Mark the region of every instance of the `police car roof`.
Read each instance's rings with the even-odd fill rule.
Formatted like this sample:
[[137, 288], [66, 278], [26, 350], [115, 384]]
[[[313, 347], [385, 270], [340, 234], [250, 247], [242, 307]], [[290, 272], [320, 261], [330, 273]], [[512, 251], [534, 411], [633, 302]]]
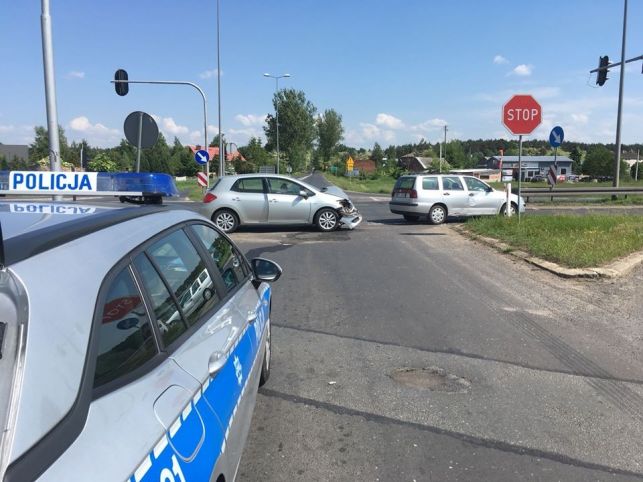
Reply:
[[167, 210], [167, 207], [158, 205], [119, 207], [80, 205], [51, 202], [47, 203], [33, 202], [0, 202], [0, 221], [2, 241], [4, 245], [4, 265], [8, 266], [78, 238], [116, 224], [147, 215]]

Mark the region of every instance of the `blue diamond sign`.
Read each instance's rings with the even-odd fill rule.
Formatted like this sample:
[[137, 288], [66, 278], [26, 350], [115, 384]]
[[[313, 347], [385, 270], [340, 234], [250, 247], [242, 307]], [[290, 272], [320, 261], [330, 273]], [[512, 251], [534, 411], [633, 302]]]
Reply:
[[198, 150], [195, 154], [195, 160], [198, 164], [203, 165], [207, 164], [209, 160], [209, 155], [208, 151], [204, 150]]

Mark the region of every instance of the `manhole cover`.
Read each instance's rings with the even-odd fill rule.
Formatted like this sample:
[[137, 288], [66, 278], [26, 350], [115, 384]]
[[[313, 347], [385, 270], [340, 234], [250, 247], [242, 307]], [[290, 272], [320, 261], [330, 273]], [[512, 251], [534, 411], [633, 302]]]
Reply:
[[429, 367], [427, 368], [399, 368], [394, 370], [390, 375], [393, 380], [407, 387], [414, 388], [426, 389], [434, 391], [453, 393], [465, 393], [469, 391], [471, 384], [468, 380], [446, 372], [444, 369], [437, 367]]

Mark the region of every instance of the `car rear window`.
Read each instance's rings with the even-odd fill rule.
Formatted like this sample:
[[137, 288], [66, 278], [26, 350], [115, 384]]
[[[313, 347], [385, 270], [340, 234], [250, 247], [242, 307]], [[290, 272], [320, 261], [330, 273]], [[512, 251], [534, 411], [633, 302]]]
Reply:
[[413, 189], [414, 187], [416, 178], [414, 177], [401, 177], [396, 181], [395, 188], [396, 189]]
[[422, 179], [422, 186], [423, 190], [439, 190], [438, 180], [437, 177], [426, 177]]

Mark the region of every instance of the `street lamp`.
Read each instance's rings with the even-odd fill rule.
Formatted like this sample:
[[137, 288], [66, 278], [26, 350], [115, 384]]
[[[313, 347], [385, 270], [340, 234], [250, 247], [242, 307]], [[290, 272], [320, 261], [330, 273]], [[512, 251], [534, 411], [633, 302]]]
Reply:
[[[280, 162], [279, 139], [279, 125], [278, 102], [278, 98], [275, 104], [276, 114], [276, 137], [277, 159], [277, 174], [281, 173], [280, 172]], [[272, 75], [268, 73], [263, 73], [264, 77], [274, 78], [276, 82], [276, 88], [275, 93], [277, 94], [279, 90], [279, 78], [287, 78], [292, 76], [288, 73], [280, 75]]]

